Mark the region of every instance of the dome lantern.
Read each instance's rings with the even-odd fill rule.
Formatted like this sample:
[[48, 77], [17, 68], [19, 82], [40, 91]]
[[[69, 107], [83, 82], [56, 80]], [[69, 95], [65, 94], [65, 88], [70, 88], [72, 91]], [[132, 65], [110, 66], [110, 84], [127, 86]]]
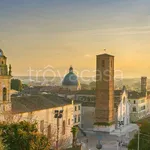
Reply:
[[73, 72], [73, 67], [71, 66], [70, 65], [69, 72]]

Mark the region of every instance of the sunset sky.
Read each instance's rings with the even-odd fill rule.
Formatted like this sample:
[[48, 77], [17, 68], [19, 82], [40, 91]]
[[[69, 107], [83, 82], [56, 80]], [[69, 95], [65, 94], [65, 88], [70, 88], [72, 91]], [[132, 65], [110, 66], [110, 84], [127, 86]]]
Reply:
[[108, 53], [115, 55], [115, 68], [121, 70], [125, 77], [139, 77], [143, 75], [150, 77], [150, 0], [0, 0], [0, 47], [8, 58], [8, 63], [12, 63], [13, 75], [17, 76], [20, 75], [28, 75], [27, 71], [29, 67], [36, 70], [41, 69], [49, 65], [58, 70], [63, 75], [65, 71], [71, 65], [78, 71], [85, 69], [92, 70], [88, 73], [85, 73], [85, 76], [89, 76], [93, 75], [92, 69], [93, 71], [95, 68], [96, 55], [103, 53], [103, 49], [106, 48]]

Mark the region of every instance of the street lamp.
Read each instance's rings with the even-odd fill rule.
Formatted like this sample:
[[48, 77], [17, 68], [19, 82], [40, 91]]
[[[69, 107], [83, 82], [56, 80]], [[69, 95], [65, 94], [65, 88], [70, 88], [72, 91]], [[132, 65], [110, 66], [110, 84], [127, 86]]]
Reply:
[[100, 141], [101, 141], [102, 137], [101, 133], [100, 132], [96, 132], [97, 137], [98, 141], [98, 142], [96, 146], [97, 149], [100, 150], [102, 149], [102, 145]]
[[56, 148], [58, 150], [58, 146], [59, 138], [59, 119], [62, 118], [63, 114], [63, 110], [55, 110], [55, 113], [54, 118], [58, 119], [57, 120], [57, 135]]
[[138, 134], [138, 150], [140, 149], [140, 130], [141, 124], [139, 122], [138, 127], [139, 125]]
[[[121, 145], [122, 144], [122, 138], [121, 138], [121, 126], [124, 125], [124, 121], [118, 121], [119, 127], [120, 128], [120, 139], [118, 140], [117, 149], [118, 149], [118, 146], [121, 148], [122, 145]], [[120, 140], [121, 139], [121, 140]]]
[[101, 145], [100, 140], [98, 140], [98, 142], [96, 146], [97, 149], [100, 150], [102, 149], [102, 143]]

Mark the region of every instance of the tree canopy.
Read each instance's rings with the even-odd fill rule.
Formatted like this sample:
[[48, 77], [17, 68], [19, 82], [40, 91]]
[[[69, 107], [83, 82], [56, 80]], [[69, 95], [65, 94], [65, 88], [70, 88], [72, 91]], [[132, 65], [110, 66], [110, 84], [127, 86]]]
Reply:
[[21, 80], [17, 79], [12, 79], [11, 82], [11, 89], [18, 91], [21, 91], [22, 89], [22, 84]]
[[[139, 142], [140, 140], [139, 144], [140, 150], [150, 150], [150, 122], [146, 121], [142, 122], [144, 123], [139, 123], [141, 124], [139, 138]], [[128, 147], [129, 150], [137, 150], [138, 144], [138, 134], [136, 134], [134, 138], [134, 139], [131, 140]]]
[[0, 131], [2, 139], [2, 143], [6, 148], [6, 150], [49, 150], [50, 148], [50, 144], [48, 139], [46, 136], [39, 133], [36, 126], [38, 125], [35, 123], [32, 124], [28, 122], [24, 121], [17, 123], [10, 123], [12, 124], [4, 123], [0, 123]]

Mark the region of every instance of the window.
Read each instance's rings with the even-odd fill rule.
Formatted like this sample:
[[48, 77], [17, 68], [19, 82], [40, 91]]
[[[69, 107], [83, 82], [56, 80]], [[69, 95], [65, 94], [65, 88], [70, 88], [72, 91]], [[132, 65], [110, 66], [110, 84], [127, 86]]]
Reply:
[[44, 120], [40, 121], [40, 131], [43, 135], [44, 133]]
[[70, 125], [70, 119], [68, 119], [68, 125]]
[[136, 107], [133, 107], [133, 112], [136, 112]]
[[63, 121], [62, 128], [62, 135], [66, 134], [65, 133], [65, 121]]
[[82, 121], [81, 120], [81, 116], [79, 114], [78, 118], [78, 122]]
[[51, 138], [51, 125], [49, 125], [48, 128], [47, 137], [50, 138]]
[[105, 60], [102, 60], [102, 67], [105, 67]]
[[145, 110], [146, 106], [145, 108], [145, 105], [141, 107], [141, 110]]
[[125, 96], [123, 99], [123, 103], [125, 104]]
[[77, 111], [77, 107], [75, 105], [75, 111]]
[[77, 121], [77, 117], [75, 115], [74, 122], [75, 124]]
[[78, 110], [80, 110], [80, 106], [78, 106]]
[[6, 101], [7, 99], [7, 89], [5, 88], [3, 88], [3, 101]]

